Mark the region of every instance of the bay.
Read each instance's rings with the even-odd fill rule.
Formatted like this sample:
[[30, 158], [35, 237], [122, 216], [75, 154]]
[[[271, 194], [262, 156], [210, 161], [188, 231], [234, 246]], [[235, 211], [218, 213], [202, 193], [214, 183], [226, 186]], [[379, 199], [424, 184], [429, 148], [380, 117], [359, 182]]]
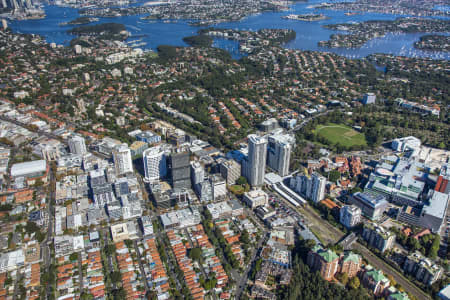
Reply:
[[[388, 34], [384, 37], [371, 40], [361, 47], [356, 49], [319, 47], [317, 43], [323, 40], [327, 40], [331, 34], [339, 32], [321, 27], [326, 24], [331, 24], [353, 22], [361, 22], [371, 20], [393, 20], [406, 15], [397, 15], [370, 13], [363, 13], [347, 16], [344, 11], [323, 10], [308, 7], [322, 2], [322, 0], [313, 0], [306, 3], [297, 3], [291, 6], [290, 11], [276, 12], [266, 12], [250, 16], [236, 22], [227, 22], [218, 24], [213, 27], [243, 30], [257, 30], [265, 28], [284, 28], [296, 30], [296, 39], [286, 44], [286, 48], [295, 49], [331, 52], [351, 58], [362, 58], [374, 53], [384, 53], [412, 57], [423, 57], [450, 60], [450, 54], [446, 52], [427, 51], [415, 49], [413, 45], [421, 36], [429, 33]], [[140, 48], [155, 50], [158, 45], [188, 46], [182, 40], [185, 36], [195, 35], [198, 30], [205, 27], [197, 27], [189, 25], [190, 20], [141, 20], [142, 15], [101, 18], [97, 23], [114, 22], [124, 24], [132, 36], [128, 40], [130, 45], [134, 43], [139, 44]], [[45, 5], [44, 8], [47, 15], [45, 19], [33, 20], [11, 21], [10, 26], [15, 32], [40, 34], [49, 42], [54, 42], [58, 44], [68, 45], [75, 36], [68, 34], [67, 30], [75, 26], [59, 26], [60, 23], [67, 22], [79, 17], [77, 9], [52, 5]], [[307, 14], [305, 13], [324, 14], [330, 19], [312, 22], [307, 22], [282, 19], [281, 17], [290, 14]], [[240, 58], [243, 54], [239, 52], [237, 42], [216, 39], [213, 45], [229, 51], [234, 58]]]

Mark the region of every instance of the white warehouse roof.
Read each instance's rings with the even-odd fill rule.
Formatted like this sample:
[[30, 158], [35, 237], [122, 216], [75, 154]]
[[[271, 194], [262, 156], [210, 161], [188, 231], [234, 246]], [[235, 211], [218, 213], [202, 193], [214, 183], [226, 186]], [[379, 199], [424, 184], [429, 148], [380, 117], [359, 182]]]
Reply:
[[35, 160], [37, 161], [32, 161], [14, 164], [11, 168], [11, 176], [14, 177], [24, 176], [30, 174], [34, 173], [45, 172], [47, 167], [46, 162], [45, 160]]

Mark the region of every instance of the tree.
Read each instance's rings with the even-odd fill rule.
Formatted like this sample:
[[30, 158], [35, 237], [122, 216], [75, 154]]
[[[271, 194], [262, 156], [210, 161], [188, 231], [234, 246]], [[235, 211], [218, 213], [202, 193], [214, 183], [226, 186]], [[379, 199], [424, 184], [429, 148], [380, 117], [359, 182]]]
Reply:
[[197, 248], [192, 248], [189, 252], [189, 257], [194, 260], [199, 261], [200, 261], [202, 254], [202, 250], [200, 248], [196, 247]]
[[432, 244], [428, 252], [428, 257], [432, 258], [430, 259], [435, 259], [437, 256], [440, 245], [440, 236], [436, 234], [433, 240]]
[[355, 290], [359, 288], [360, 284], [360, 282], [358, 278], [358, 277], [355, 276], [353, 277], [349, 280], [348, 285], [350, 288]]
[[113, 283], [117, 283], [121, 281], [122, 277], [120, 272], [116, 271], [115, 271], [111, 273], [111, 280]]
[[133, 246], [133, 242], [131, 240], [127, 239], [125, 240], [124, 241], [125, 245], [126, 243], [127, 248], [131, 248]]
[[105, 246], [104, 251], [105, 249], [105, 254], [108, 256], [114, 255], [116, 248], [114, 244], [109, 244]]
[[237, 179], [236, 184], [240, 185], [244, 185], [248, 183], [246, 178], [243, 176], [241, 176]]
[[70, 261], [74, 261], [78, 260], [78, 253], [74, 252], [75, 253], [70, 254], [69, 259]]
[[248, 231], [245, 228], [242, 232], [241, 236], [240, 237], [240, 241], [244, 244], [248, 245], [250, 243], [250, 239]]
[[347, 285], [349, 281], [348, 274], [346, 273], [339, 273], [337, 277], [340, 282], [344, 285]]
[[340, 179], [341, 175], [339, 171], [335, 170], [333, 170], [329, 172], [329, 181], [334, 182], [335, 182]]
[[93, 295], [89, 293], [83, 293], [80, 298], [80, 300], [90, 300], [94, 299]]

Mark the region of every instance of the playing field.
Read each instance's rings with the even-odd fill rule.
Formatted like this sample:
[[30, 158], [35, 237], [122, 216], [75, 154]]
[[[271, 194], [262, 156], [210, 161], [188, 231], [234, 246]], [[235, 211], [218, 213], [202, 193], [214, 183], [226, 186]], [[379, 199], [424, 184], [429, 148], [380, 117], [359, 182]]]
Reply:
[[343, 146], [349, 147], [355, 145], [367, 145], [364, 134], [358, 132], [347, 126], [336, 124], [330, 123], [325, 125], [319, 125], [315, 130], [316, 133], [325, 138], [331, 143], [335, 144], [339, 144]]

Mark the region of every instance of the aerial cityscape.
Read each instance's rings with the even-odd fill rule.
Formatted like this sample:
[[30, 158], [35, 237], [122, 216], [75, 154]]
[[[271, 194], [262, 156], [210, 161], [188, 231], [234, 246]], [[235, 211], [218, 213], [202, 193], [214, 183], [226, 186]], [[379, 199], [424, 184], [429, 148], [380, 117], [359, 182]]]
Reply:
[[0, 5], [0, 289], [0, 300], [39, 299], [65, 300], [168, 299], [317, 299], [450, 300], [450, 53], [450, 3], [446, 0], [277, 1], [273, 0], [119, 0], [1, 0]]

